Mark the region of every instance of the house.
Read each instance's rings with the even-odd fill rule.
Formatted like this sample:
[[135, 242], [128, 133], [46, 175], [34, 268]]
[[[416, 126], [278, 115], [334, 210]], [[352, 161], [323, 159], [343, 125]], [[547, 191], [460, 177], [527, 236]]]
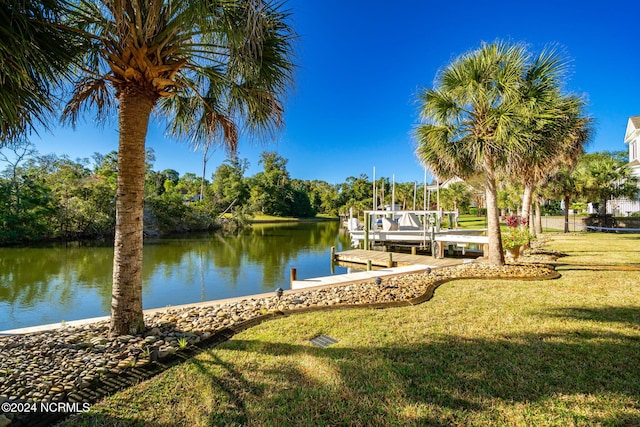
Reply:
[[[629, 118], [624, 138], [624, 142], [629, 146], [629, 166], [631, 170], [631, 174], [639, 179], [639, 187], [640, 185], [640, 116], [634, 116]], [[640, 190], [635, 200], [624, 199], [610, 200], [607, 204], [607, 212], [616, 216], [627, 216], [633, 213], [640, 212]]]
[[640, 179], [640, 116], [635, 116], [629, 118], [624, 140], [629, 146], [629, 165], [632, 171], [632, 174]]

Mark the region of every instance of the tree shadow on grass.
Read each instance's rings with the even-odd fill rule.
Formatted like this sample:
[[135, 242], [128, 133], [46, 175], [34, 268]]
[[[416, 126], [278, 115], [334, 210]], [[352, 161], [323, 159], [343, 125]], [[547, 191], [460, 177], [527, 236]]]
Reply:
[[[253, 382], [252, 388], [272, 386], [276, 388], [253, 402], [248, 421], [259, 413], [260, 424], [311, 425], [367, 425], [371, 424], [400, 425], [444, 425], [473, 422], [510, 423], [494, 405], [526, 407], [513, 410], [521, 416], [531, 413], [549, 422], [623, 425], [640, 424], [640, 340], [623, 334], [609, 333], [587, 333], [577, 330], [560, 334], [532, 334], [505, 336], [495, 340], [467, 339], [445, 336], [429, 343], [391, 347], [366, 347], [346, 348], [336, 345], [323, 349], [308, 346], [235, 340], [225, 343], [219, 350], [222, 359], [226, 350], [252, 352], [275, 357], [278, 363], [272, 366], [257, 365], [252, 373], [236, 367], [228, 371], [241, 380], [234, 383], [241, 389], [227, 392], [238, 395], [248, 392], [242, 388]], [[611, 399], [627, 401], [611, 406]], [[209, 363], [234, 364], [213, 360]], [[304, 366], [305, 359], [315, 367]], [[211, 387], [219, 387], [214, 379]], [[335, 373], [339, 380], [331, 379]], [[226, 420], [223, 414], [218, 420]]]
[[[211, 380], [211, 389], [215, 391], [214, 395], [222, 396], [226, 403], [225, 415], [224, 419], [219, 419], [220, 413], [214, 412], [211, 417], [212, 425], [247, 425], [248, 419], [246, 411], [245, 400], [247, 396], [256, 396], [260, 395], [259, 389], [253, 386], [235, 366], [233, 363], [224, 361], [218, 357], [214, 352], [210, 352], [207, 357], [210, 361], [203, 358], [193, 358], [190, 361], [202, 375], [206, 375]], [[213, 373], [209, 365], [214, 365], [220, 368], [221, 373], [217, 374]]]
[[[211, 393], [230, 403], [213, 408], [208, 425], [433, 425], [470, 424], [569, 424], [640, 425], [640, 339], [621, 333], [573, 330], [568, 332], [506, 335], [493, 339], [468, 339], [447, 335], [431, 337], [425, 342], [384, 347], [362, 346], [341, 347], [340, 343], [326, 348], [318, 348], [308, 344], [275, 343], [262, 340], [233, 339], [189, 361], [199, 374], [207, 377]], [[138, 421], [101, 414], [84, 414], [82, 425], [141, 425]], [[612, 310], [603, 317], [618, 322], [629, 322], [637, 316], [637, 310]], [[238, 354], [256, 353], [244, 361], [238, 360]], [[585, 313], [568, 309], [568, 315]]]
[[597, 308], [569, 307], [553, 310], [545, 315], [560, 318], [567, 318], [581, 320], [604, 322], [611, 322], [623, 324], [633, 327], [640, 325], [640, 307], [630, 306], [626, 307], [614, 306], [609, 307]]
[[[231, 339], [187, 362], [195, 368], [196, 375], [204, 377], [209, 388], [202, 398], [214, 397], [213, 412], [208, 415], [209, 425], [383, 425], [529, 424], [640, 425], [640, 338], [634, 332], [640, 322], [640, 307], [620, 307], [590, 308], [568, 307], [537, 314], [543, 316], [621, 324], [631, 327], [630, 331], [617, 332], [606, 329], [575, 329], [558, 332], [502, 335], [491, 338], [463, 338], [451, 335], [426, 336], [421, 342], [386, 346], [343, 346], [340, 335], [334, 334], [339, 343], [325, 348], [316, 348], [310, 342], [294, 344], [255, 340]], [[106, 414], [83, 414], [83, 425], [143, 425], [164, 426]], [[196, 407], [176, 410], [203, 410]], [[149, 404], [144, 399], [136, 405]]]

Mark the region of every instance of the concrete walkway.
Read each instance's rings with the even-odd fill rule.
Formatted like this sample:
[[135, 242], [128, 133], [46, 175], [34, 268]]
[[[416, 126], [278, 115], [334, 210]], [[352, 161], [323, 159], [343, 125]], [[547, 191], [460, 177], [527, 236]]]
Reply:
[[291, 286], [292, 290], [313, 288], [330, 286], [345, 285], [370, 280], [379, 277], [388, 277], [416, 273], [424, 273], [427, 267], [433, 269], [437, 268], [435, 265], [417, 264], [415, 265], [382, 269], [337, 275], [298, 280], [292, 281]]

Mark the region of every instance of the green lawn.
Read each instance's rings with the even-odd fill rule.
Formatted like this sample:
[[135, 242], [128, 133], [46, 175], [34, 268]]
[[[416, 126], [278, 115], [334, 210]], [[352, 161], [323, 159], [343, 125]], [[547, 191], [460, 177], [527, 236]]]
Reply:
[[[622, 264], [638, 266], [640, 235], [585, 234], [549, 235], [545, 249], [564, 252], [567, 256], [558, 259], [561, 279], [546, 281], [459, 280], [439, 287], [431, 301], [417, 306], [379, 310], [342, 310], [298, 315], [263, 323], [200, 355], [151, 379], [92, 406], [92, 410], [64, 425], [121, 425], [184, 426], [229, 425], [271, 426], [324, 425], [488, 425], [505, 426], [640, 425], [640, 271], [623, 271], [615, 267]], [[328, 334], [340, 342], [325, 349], [313, 347], [309, 340], [319, 334]], [[580, 267], [581, 262], [614, 267], [590, 270]]]
[[486, 219], [484, 216], [466, 215], [460, 215], [458, 219], [458, 227], [465, 229], [483, 229], [487, 227]]
[[[458, 221], [458, 228], [467, 229], [483, 229], [487, 228], [487, 221], [486, 217], [482, 216], [470, 215], [460, 215]], [[564, 217], [558, 216], [551, 217], [546, 217], [542, 218], [543, 232], [546, 233], [562, 231], [564, 228], [557, 228], [547, 227], [546, 225], [551, 218], [558, 220], [564, 221]], [[501, 228], [502, 226], [503, 231], [508, 229], [507, 228], [506, 224], [502, 223]], [[573, 223], [570, 223], [570, 229], [573, 230], [574, 228]]]
[[306, 220], [336, 220], [338, 217], [324, 214], [319, 214], [314, 217], [310, 218], [285, 217], [280, 217], [260, 214], [252, 216], [249, 221], [256, 222], [284, 222]]

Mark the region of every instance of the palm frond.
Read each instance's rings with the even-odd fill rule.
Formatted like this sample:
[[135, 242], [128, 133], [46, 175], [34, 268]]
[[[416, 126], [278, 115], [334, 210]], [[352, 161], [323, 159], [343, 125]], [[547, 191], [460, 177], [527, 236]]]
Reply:
[[101, 121], [105, 119], [113, 112], [115, 98], [112, 90], [106, 78], [102, 78], [86, 77], [77, 82], [74, 86], [74, 90], [71, 98], [63, 110], [62, 117], [63, 122], [68, 123], [75, 126], [81, 114], [91, 110], [94, 106], [97, 113], [97, 119]]
[[64, 0], [6, 0], [0, 4], [0, 141], [5, 141], [20, 137], [30, 130], [34, 130], [37, 124], [46, 127], [56, 102], [56, 96], [62, 85], [70, 76], [69, 67], [78, 55], [83, 46], [81, 38], [64, 25], [74, 6]]

